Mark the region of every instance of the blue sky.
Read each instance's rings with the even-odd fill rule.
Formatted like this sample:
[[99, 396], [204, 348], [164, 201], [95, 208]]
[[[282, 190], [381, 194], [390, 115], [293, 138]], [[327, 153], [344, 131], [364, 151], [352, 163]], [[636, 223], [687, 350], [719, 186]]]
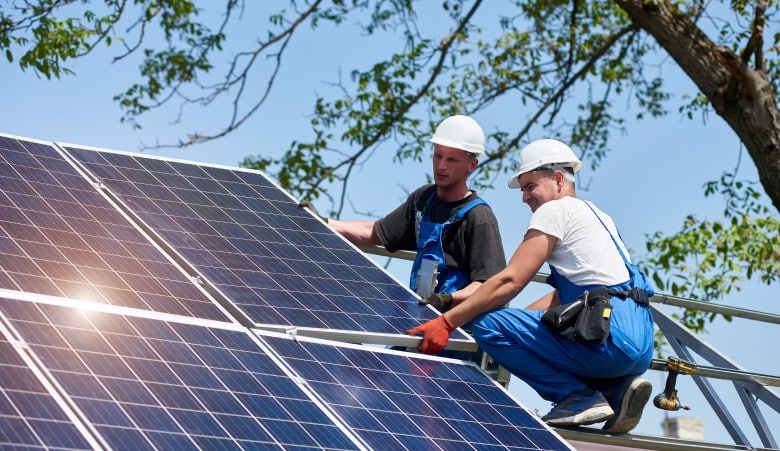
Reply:
[[[739, 140], [720, 118], [712, 115], [706, 125], [700, 120], [688, 120], [673, 112], [667, 118], [628, 122], [626, 134], [615, 133], [610, 141], [610, 156], [595, 173], [585, 166], [578, 181], [578, 196], [591, 200], [613, 217], [635, 258], [641, 258], [646, 236], [656, 231], [674, 233], [688, 214], [718, 220], [724, 207], [719, 198], [703, 198], [703, 184], [736, 167], [740, 158]], [[70, 66], [78, 75], [52, 81], [38, 78], [1, 59], [0, 85], [4, 87], [1, 132], [25, 137], [137, 152], [142, 143], [171, 142], [192, 131], [216, 131], [229, 117], [224, 102], [196, 110], [185, 111], [180, 124], [173, 123], [177, 111], [169, 109], [140, 118], [144, 127], [137, 131], [119, 122], [120, 110], [111, 98], [134, 82], [137, 62], [130, 60], [110, 64], [112, 52], [101, 51]], [[304, 33], [293, 40], [269, 101], [240, 130], [220, 140], [186, 149], [147, 152], [156, 155], [234, 166], [249, 154], [280, 155], [293, 140], [311, 140], [308, 118], [316, 95], [333, 91], [325, 82], [336, 81], [340, 69], [347, 80], [350, 69], [362, 68], [399, 44], [387, 37], [376, 40], [361, 37], [349, 26], [336, 30], [326, 26], [316, 34]], [[392, 162], [394, 148], [385, 146], [356, 171], [349, 187], [344, 219], [366, 219], [366, 214], [381, 215], [398, 205], [408, 192], [424, 182], [430, 170], [429, 159], [420, 164]], [[777, 326], [736, 318], [731, 323], [718, 318], [702, 338], [749, 371], [780, 376], [780, 361], [770, 349], [772, 339], [778, 339]], [[502, 176], [492, 190], [480, 192], [497, 214], [508, 258], [514, 251], [524, 233], [530, 213], [518, 190], [508, 190]], [[704, 439], [718, 442], [733, 443], [689, 377], [681, 376], [678, 383], [680, 398], [693, 410], [668, 414], [700, 418], [704, 423]], [[751, 283], [722, 303], [760, 311], [780, 313], [776, 303], [777, 288]], [[506, 105], [475, 116], [487, 133], [529, 112], [518, 105]], [[754, 445], [759, 443], [731, 384], [712, 381]], [[528, 407], [544, 413], [551, 407], [521, 382], [513, 381], [510, 390]], [[649, 405], [636, 432], [660, 436], [664, 412]], [[692, 85], [669, 60], [659, 71], [678, 94], [691, 91]], [[523, 307], [548, 289], [534, 283], [511, 304]], [[754, 164], [743, 150], [739, 173], [741, 178], [757, 180]], [[402, 281], [407, 280], [410, 263], [393, 260], [388, 269]], [[666, 375], [652, 371], [645, 376], [654, 384], [654, 395], [662, 391]], [[780, 432], [780, 415], [763, 408], [770, 428]], [[329, 205], [324, 199], [317, 207], [326, 211]], [[670, 109], [683, 102], [678, 96]], [[383, 257], [375, 257], [381, 265], [387, 262]], [[531, 138], [544, 138], [540, 131]], [[262, 82], [251, 89], [262, 90]], [[250, 32], [246, 28], [234, 34]]]

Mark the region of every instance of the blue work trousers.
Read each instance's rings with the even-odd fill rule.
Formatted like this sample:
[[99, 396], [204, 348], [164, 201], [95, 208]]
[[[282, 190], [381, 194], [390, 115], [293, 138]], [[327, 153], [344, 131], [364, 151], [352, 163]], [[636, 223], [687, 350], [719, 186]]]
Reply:
[[[527, 383], [543, 398], [552, 402], [559, 402], [572, 392], [589, 387], [587, 380], [604, 379], [643, 374], [649, 367], [653, 353], [653, 334], [647, 332], [646, 327], [653, 328], [647, 307], [637, 305], [631, 300], [613, 300], [614, 309], [611, 335], [604, 344], [583, 344], [571, 341], [552, 331], [540, 321], [543, 311], [506, 308], [486, 312], [475, 319], [472, 326], [473, 337], [481, 348], [512, 373]], [[637, 329], [645, 331], [627, 335], [625, 328], [616, 334], [614, 315], [643, 324]]]

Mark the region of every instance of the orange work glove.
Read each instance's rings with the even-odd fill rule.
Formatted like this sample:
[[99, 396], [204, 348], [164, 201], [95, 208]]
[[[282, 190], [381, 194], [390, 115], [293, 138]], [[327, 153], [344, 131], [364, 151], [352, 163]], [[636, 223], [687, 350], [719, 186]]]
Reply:
[[436, 354], [444, 349], [449, 339], [450, 333], [456, 328], [452, 324], [444, 315], [440, 316], [423, 324], [406, 331], [407, 335], [423, 335], [423, 339], [418, 346], [418, 351], [428, 354]]

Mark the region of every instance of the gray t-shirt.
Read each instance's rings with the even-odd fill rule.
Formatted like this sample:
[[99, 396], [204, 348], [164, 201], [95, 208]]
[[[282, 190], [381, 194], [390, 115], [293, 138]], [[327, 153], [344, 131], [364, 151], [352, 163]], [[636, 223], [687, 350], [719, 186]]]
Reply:
[[[488, 205], [478, 205], [469, 211], [462, 221], [457, 221], [445, 229], [442, 238], [446, 266], [464, 271], [469, 274], [471, 281], [484, 281], [506, 267], [506, 261], [496, 217]], [[426, 203], [435, 190], [435, 185], [429, 184], [421, 187], [414, 191], [403, 204], [375, 223], [375, 228], [382, 244], [390, 253], [399, 250], [417, 251], [415, 227], [416, 214], [426, 209]], [[442, 224], [465, 205], [478, 197], [476, 192], [464, 199], [454, 202], [443, 202], [435, 196], [429, 212], [430, 220]]]

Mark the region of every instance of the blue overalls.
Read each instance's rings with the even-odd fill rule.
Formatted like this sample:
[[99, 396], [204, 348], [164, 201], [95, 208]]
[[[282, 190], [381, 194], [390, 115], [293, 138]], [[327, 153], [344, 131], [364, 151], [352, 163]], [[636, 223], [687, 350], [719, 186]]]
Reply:
[[[611, 316], [610, 337], [604, 344], [582, 344], [563, 337], [551, 330], [540, 321], [543, 311], [512, 308], [499, 309], [484, 313], [473, 320], [472, 334], [479, 346], [499, 363], [534, 389], [543, 399], [558, 403], [571, 393], [588, 387], [587, 381], [594, 379], [606, 379], [642, 374], [649, 368], [653, 353], [653, 323], [652, 314], [646, 303], [639, 303], [626, 296], [614, 296], [611, 300], [613, 308]], [[629, 273], [629, 280], [606, 288], [612, 290], [629, 292], [633, 289], [645, 290], [648, 297], [655, 293], [642, 272], [634, 264], [629, 262], [610, 233]], [[579, 286], [564, 278], [552, 267], [548, 283], [557, 289], [561, 304], [570, 303], [586, 291], [599, 285]]]
[[483, 199], [476, 199], [466, 204], [443, 223], [430, 222], [429, 213], [433, 204], [436, 193], [435, 189], [427, 201], [424, 209], [419, 215], [419, 230], [417, 234], [417, 253], [412, 267], [410, 279], [410, 288], [416, 291], [416, 278], [423, 259], [432, 260], [438, 264], [439, 272], [437, 285], [434, 290], [435, 293], [451, 293], [464, 287], [470, 283], [470, 274], [462, 269], [446, 267], [442, 242], [442, 236], [445, 229], [453, 223], [464, 218], [469, 211], [478, 205], [487, 204]]

